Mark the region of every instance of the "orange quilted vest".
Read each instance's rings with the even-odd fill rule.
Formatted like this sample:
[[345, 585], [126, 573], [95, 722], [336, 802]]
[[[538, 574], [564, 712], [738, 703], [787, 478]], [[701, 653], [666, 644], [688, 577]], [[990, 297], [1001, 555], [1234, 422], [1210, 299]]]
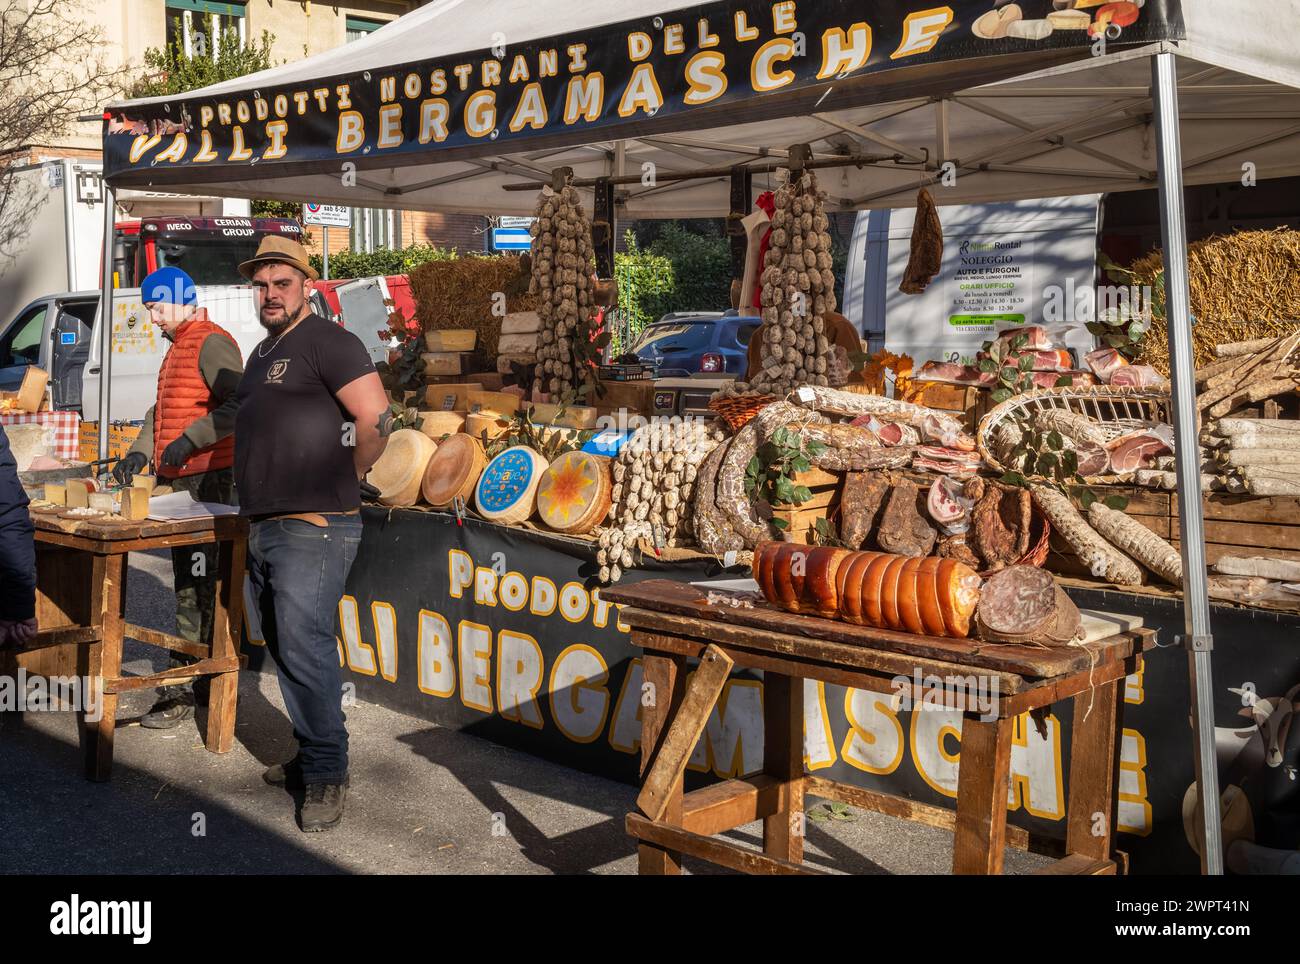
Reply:
[[196, 420], [212, 412], [218, 406], [199, 369], [199, 356], [202, 346], [209, 335], [216, 334], [235, 342], [226, 331], [208, 319], [205, 311], [200, 309], [196, 317], [179, 329], [163, 361], [159, 374], [154, 420], [154, 460], [158, 476], [172, 478], [232, 467], [234, 454], [234, 438], [232, 434], [207, 447], [197, 450], [181, 468], [163, 466], [160, 461], [166, 447], [182, 435], [185, 429]]

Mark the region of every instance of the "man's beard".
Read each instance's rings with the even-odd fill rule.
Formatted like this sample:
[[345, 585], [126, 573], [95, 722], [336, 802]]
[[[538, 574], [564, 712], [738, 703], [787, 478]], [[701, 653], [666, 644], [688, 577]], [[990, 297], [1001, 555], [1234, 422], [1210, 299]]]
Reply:
[[267, 319], [265, 306], [259, 313], [259, 320], [262, 326], [267, 330], [269, 335], [273, 336], [277, 336], [283, 333], [290, 325], [294, 321], [294, 317], [289, 315], [287, 311], [283, 312], [282, 317], [277, 321], [271, 321]]

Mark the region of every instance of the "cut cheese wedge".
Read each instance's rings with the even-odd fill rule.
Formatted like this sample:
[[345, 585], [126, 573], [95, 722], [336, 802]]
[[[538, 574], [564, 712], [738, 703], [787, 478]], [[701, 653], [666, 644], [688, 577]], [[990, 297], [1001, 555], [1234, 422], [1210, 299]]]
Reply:
[[537, 497], [538, 513], [543, 523], [556, 531], [573, 534], [582, 534], [590, 531], [603, 522], [610, 508], [612, 486], [608, 458], [577, 451], [571, 451], [562, 455], [548, 467], [542, 478]]
[[392, 434], [383, 453], [367, 475], [367, 481], [380, 490], [380, 500], [383, 504], [393, 506], [410, 506], [418, 502], [425, 470], [437, 447], [433, 440], [421, 432], [411, 429], [400, 429]]
[[489, 415], [471, 413], [466, 416], [464, 431], [477, 439], [481, 440], [486, 436], [487, 441], [493, 441], [506, 433], [509, 429], [509, 421]]
[[477, 439], [467, 434], [461, 433], [451, 436], [441, 443], [427, 465], [422, 485], [422, 491], [425, 501], [435, 508], [446, 508], [452, 505], [458, 497], [467, 506], [473, 495], [475, 487], [487, 461], [482, 445]]
[[502, 452], [489, 462], [478, 482], [475, 492], [475, 508], [486, 519], [504, 524], [515, 524], [526, 520], [532, 515], [536, 505], [537, 490], [547, 466], [546, 460], [534, 450], [525, 446], [515, 446]]
[[418, 414], [421, 421], [419, 431], [435, 441], [462, 431], [464, 427], [466, 417], [464, 413], [449, 411], [420, 410]]

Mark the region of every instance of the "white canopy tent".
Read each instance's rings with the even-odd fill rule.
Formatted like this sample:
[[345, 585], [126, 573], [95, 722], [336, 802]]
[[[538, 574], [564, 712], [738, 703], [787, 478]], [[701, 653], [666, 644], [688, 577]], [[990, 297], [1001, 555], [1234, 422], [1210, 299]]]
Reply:
[[[104, 148], [111, 186], [453, 212], [531, 214], [536, 190], [506, 190], [522, 182], [550, 181], [552, 168], [571, 167], [576, 178], [629, 177], [615, 195], [620, 218], [721, 216], [729, 212], [730, 175], [670, 180], [673, 175], [752, 164], [770, 165], [795, 144], [809, 144], [815, 161], [863, 160], [822, 178], [832, 209], [853, 210], [914, 204], [917, 185], [943, 180], [940, 205], [1160, 188], [1180, 492], [1199, 492], [1182, 185], [1300, 175], [1300, 64], [1290, 46], [1300, 29], [1300, 0], [1146, 0], [1137, 22], [1101, 48], [1079, 31], [1057, 31], [1047, 42], [986, 38], [978, 32], [993, 0], [951, 0], [949, 7], [879, 0], [866, 9], [848, 1], [684, 4], [673, 0], [438, 0], [341, 49], [177, 97], [123, 103], [108, 107]], [[1222, 873], [1209, 652], [1211, 644], [1200, 498], [1180, 499], [1186, 618], [1184, 642], [1193, 674], [1197, 780], [1205, 802], [1203, 868]], [[691, 55], [716, 47], [740, 65], [714, 103], [690, 104], [681, 64]], [[506, 122], [517, 109], [513, 97], [542, 75], [539, 51], [558, 49], [559, 76], [551, 78], [545, 121], [511, 130]], [[590, 122], [561, 123], [571, 73], [605, 80], [599, 108]], [[431, 75], [447, 70], [451, 132], [427, 140], [422, 106], [435, 92]], [[658, 68], [658, 102], [621, 113], [643, 59]], [[816, 74], [870, 22], [869, 56], [825, 77]], [[492, 88], [501, 118], [473, 137], [471, 123], [473, 87]], [[382, 105], [406, 95], [410, 108], [384, 139]], [[347, 145], [343, 112], [360, 116], [365, 136]], [[505, 81], [520, 53], [538, 76]], [[1047, 17], [1052, 0], [1020, 0], [1019, 8]], [[949, 12], [927, 48], [924, 18]], [[501, 62], [498, 85], [480, 71], [487, 58]], [[767, 92], [757, 89], [789, 67], [792, 79]], [[805, 30], [806, 62], [795, 60], [790, 47]], [[651, 41], [645, 58], [630, 38], [642, 33]], [[453, 74], [466, 64], [464, 89], [457, 90]], [[267, 125], [284, 116], [280, 141]], [[277, 112], [277, 92], [286, 95], [287, 115]], [[382, 94], [384, 78], [393, 77], [393, 98]], [[789, 54], [762, 62], [758, 50]]]

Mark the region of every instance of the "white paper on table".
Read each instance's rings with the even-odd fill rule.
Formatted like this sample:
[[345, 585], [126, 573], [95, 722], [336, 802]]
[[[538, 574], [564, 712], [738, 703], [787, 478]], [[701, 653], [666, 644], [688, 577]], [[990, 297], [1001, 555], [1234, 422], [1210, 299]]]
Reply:
[[691, 585], [719, 592], [761, 592], [760, 588], [755, 579], [722, 579], [724, 580], [700, 581], [692, 582]]
[[184, 521], [230, 515], [238, 515], [239, 507], [222, 504], [195, 501], [189, 492], [174, 492], [166, 495], [151, 497], [149, 501], [149, 512], [147, 518], [154, 521]]

